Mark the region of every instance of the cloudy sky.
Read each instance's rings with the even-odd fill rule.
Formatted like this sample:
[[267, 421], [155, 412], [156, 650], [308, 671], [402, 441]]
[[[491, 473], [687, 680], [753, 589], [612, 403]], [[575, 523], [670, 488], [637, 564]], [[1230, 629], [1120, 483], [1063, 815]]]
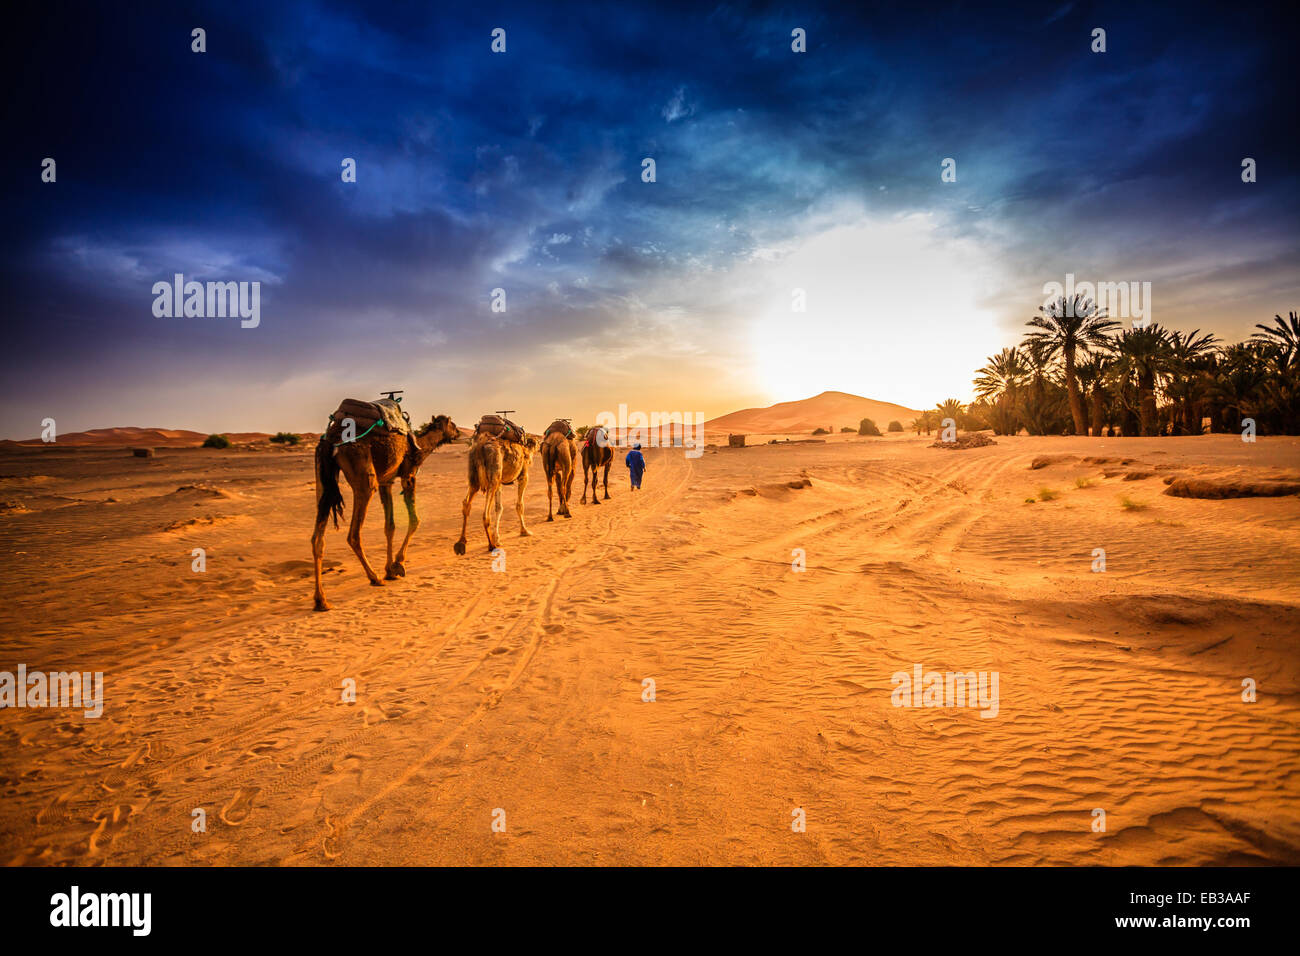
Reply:
[[[560, 415], [584, 422], [616, 407], [717, 413], [839, 389], [916, 407], [970, 394], [971, 375], [988, 354], [1015, 341], [1050, 280], [1151, 281], [1155, 321], [1234, 337], [1300, 304], [1300, 180], [1294, 143], [1294, 36], [1266, 15], [1227, 4], [938, 4], [908, 12], [899, 4], [450, 4], [227, 3], [41, 6], [35, 20], [9, 24], [10, 65], [25, 64], [7, 85], [0, 271], [7, 344], [0, 437], [34, 437], [47, 416], [63, 431], [125, 424], [215, 430], [318, 429], [339, 400], [403, 387], [413, 416], [446, 411], [465, 424], [487, 409], [512, 408], [533, 429]], [[244, 329], [236, 318], [155, 317], [153, 285], [178, 273], [197, 281], [260, 281], [260, 326]], [[1256, 159], [1258, 183], [1241, 182], [1242, 158]], [[191, 52], [193, 27], [206, 29], [206, 53]], [[56, 159], [56, 182], [40, 181], [44, 158]], [[342, 182], [342, 160], [356, 159], [356, 183]], [[1106, 53], [1090, 51], [1096, 27], [1106, 29]], [[806, 30], [806, 53], [791, 51], [793, 29]], [[493, 28], [505, 29], [506, 52], [491, 51]], [[956, 182], [940, 181], [944, 159], [956, 160]], [[506, 311], [492, 311], [492, 289], [505, 289]], [[645, 158], [655, 159], [656, 182], [641, 181]]]

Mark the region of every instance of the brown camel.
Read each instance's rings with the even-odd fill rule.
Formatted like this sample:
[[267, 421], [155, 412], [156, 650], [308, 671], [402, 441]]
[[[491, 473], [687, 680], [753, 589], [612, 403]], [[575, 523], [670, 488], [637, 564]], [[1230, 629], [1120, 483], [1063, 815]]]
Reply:
[[552, 510], [552, 484], [559, 501], [559, 514], [567, 518], [572, 517], [568, 505], [574, 479], [574, 465], [577, 458], [577, 450], [576, 443], [561, 431], [549, 431], [544, 437], [541, 449], [542, 461], [547, 482], [548, 502], [548, 521], [554, 521]]
[[[349, 442], [340, 442], [341, 429], [333, 424], [320, 439], [316, 451], [316, 524], [311, 538], [315, 581], [315, 610], [329, 610], [321, 585], [321, 569], [326, 522], [332, 513], [336, 529], [343, 512], [343, 501], [337, 476], [342, 471], [353, 493], [353, 512], [347, 538], [372, 586], [382, 586], [383, 582], [369, 563], [362, 548], [361, 531], [370, 499], [377, 490], [384, 508], [387, 544], [386, 579], [392, 580], [405, 575], [404, 561], [408, 545], [419, 523], [415, 503], [416, 472], [426, 457], [437, 447], [461, 439], [459, 428], [446, 415], [438, 415], [411, 435], [394, 430], [383, 430]], [[393, 478], [399, 478], [408, 516], [408, 527], [400, 548], [394, 557], [393, 542], [395, 528], [392, 489]]]
[[604, 467], [604, 498], [609, 501], [608, 477], [613, 458], [613, 451], [606, 432], [598, 426], [594, 426], [588, 431], [581, 450], [581, 458], [584, 474], [584, 486], [581, 502], [586, 503], [589, 470], [592, 493], [592, 504], [599, 504], [598, 469]]
[[[517, 498], [516, 509], [519, 519], [521, 536], [530, 536], [524, 520], [523, 498], [528, 481], [528, 469], [534, 455], [540, 447], [540, 439], [534, 435], [526, 435], [524, 442], [512, 442], [481, 433], [470, 448], [468, 459], [468, 490], [463, 505], [462, 534], [454, 546], [455, 554], [462, 555], [466, 552], [466, 528], [473, 498], [480, 491], [485, 493], [483, 523], [490, 553], [499, 547], [499, 524], [502, 511], [501, 486], [513, 483], [517, 484]], [[493, 511], [493, 520], [489, 519], [489, 510]]]

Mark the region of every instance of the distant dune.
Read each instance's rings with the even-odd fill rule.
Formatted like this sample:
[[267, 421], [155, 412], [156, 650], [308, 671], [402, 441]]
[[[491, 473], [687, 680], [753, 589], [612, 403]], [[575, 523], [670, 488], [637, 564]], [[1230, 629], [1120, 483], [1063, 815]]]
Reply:
[[811, 431], [819, 427], [835, 430], [847, 426], [856, 427], [862, 418], [871, 418], [883, 432], [890, 421], [897, 420], [905, 426], [920, 414], [917, 410], [838, 391], [828, 391], [804, 400], [779, 403], [765, 408], [749, 408], [724, 415], [704, 423], [706, 430], [745, 433], [779, 433]]
[[[121, 447], [136, 446], [159, 447], [198, 447], [207, 438], [207, 434], [188, 430], [129, 427], [102, 428], [56, 435], [55, 447]], [[238, 433], [222, 432], [233, 442], [238, 443], [262, 441], [270, 437], [264, 433]], [[19, 441], [2, 441], [0, 446], [38, 446], [46, 444], [38, 437]]]
[[[920, 413], [916, 410], [839, 391], [826, 391], [816, 396], [801, 400], [779, 403], [768, 407], [742, 409], [705, 422], [705, 431], [768, 434], [810, 432], [819, 427], [837, 431], [842, 427], [856, 427], [862, 418], [872, 418], [883, 433], [890, 421], [897, 420], [905, 426]], [[181, 429], [123, 426], [58, 434], [55, 447], [119, 447], [142, 446], [162, 448], [199, 447], [207, 437], [207, 433]], [[243, 433], [221, 432], [236, 444], [263, 442], [270, 434], [258, 432]], [[0, 439], [0, 447], [39, 446], [46, 444], [38, 437], [16, 441]], [[620, 444], [625, 442], [626, 436], [615, 428], [613, 438]], [[661, 444], [669, 444], [668, 432], [665, 428], [658, 437]], [[645, 439], [650, 429], [643, 429], [638, 438]]]

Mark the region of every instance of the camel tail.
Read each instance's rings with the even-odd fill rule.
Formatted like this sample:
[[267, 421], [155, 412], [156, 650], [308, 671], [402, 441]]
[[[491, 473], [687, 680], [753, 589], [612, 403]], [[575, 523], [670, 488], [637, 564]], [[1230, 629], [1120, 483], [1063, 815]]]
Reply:
[[471, 489], [486, 490], [486, 470], [476, 456], [472, 452], [467, 459], [467, 474], [469, 485]]
[[318, 443], [316, 451], [317, 486], [317, 522], [325, 521], [332, 513], [336, 530], [343, 513], [343, 500], [338, 481], [338, 477], [340, 469], [332, 453], [332, 444], [327, 436], [323, 435]]

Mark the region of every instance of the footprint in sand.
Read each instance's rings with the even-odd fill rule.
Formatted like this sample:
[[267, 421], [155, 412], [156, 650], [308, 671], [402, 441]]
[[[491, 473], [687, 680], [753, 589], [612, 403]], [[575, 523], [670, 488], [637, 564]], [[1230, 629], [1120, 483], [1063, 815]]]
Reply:
[[130, 804], [120, 804], [109, 809], [101, 810], [95, 813], [93, 820], [98, 826], [89, 838], [89, 854], [94, 855], [99, 853], [101, 845], [107, 840], [109, 844], [126, 825], [129, 818], [135, 810]]
[[68, 791], [57, 796], [37, 814], [36, 821], [38, 825], [46, 825], [58, 823], [64, 823], [72, 819], [67, 805], [75, 791]]
[[254, 799], [261, 789], [257, 787], [244, 787], [239, 790], [234, 797], [220, 813], [220, 819], [225, 823], [232, 826], [238, 826], [247, 820], [251, 813]]

